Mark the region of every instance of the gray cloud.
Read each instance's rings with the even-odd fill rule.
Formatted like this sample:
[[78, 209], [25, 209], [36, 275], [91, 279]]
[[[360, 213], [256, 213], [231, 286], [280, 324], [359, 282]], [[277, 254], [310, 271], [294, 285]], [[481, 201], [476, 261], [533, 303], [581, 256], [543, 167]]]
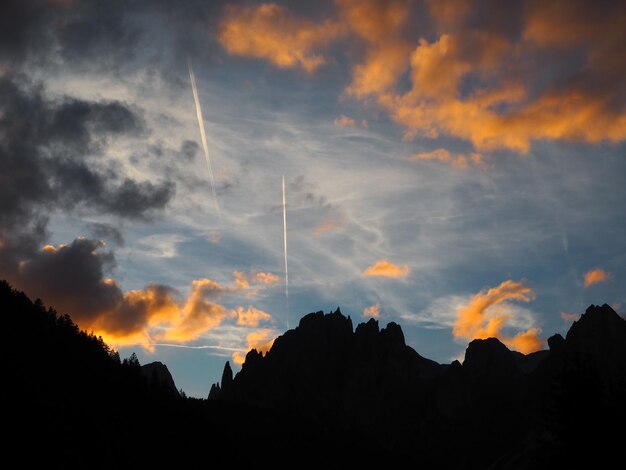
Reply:
[[105, 223], [97, 222], [87, 224], [87, 227], [90, 231], [94, 237], [101, 239], [112, 241], [114, 243], [119, 246], [124, 246], [125, 241], [123, 236], [121, 232], [115, 227], [109, 224]]
[[169, 181], [158, 183], [136, 181], [123, 176], [113, 164], [104, 162], [101, 157], [109, 139], [121, 136], [137, 136], [145, 131], [141, 117], [129, 106], [117, 101], [90, 102], [71, 98], [53, 101], [47, 99], [40, 87], [19, 87], [12, 78], [4, 77], [0, 79], [0, 164], [3, 170], [0, 179], [0, 219], [4, 231], [18, 223], [22, 224], [41, 210], [71, 209], [78, 207], [130, 218], [147, 218], [152, 212], [163, 208], [173, 196], [174, 184]]
[[94, 55], [99, 58], [101, 67], [111, 66], [125, 56], [130, 54], [138, 39], [138, 30], [128, 21], [129, 3], [122, 0], [113, 0], [105, 2], [90, 0], [75, 2], [60, 2], [33, 0], [5, 0], [0, 9], [0, 58], [17, 64], [30, 60], [49, 62], [58, 51], [64, 59], [75, 62], [86, 60], [92, 61]]

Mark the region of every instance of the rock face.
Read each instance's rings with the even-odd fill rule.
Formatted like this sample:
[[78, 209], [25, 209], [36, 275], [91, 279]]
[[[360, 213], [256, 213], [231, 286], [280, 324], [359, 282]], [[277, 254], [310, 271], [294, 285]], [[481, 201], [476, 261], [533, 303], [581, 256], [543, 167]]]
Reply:
[[350, 317], [343, 316], [339, 310], [326, 315], [321, 311], [302, 317], [298, 327], [276, 339], [270, 351], [264, 355], [253, 349], [249, 352], [240, 372], [233, 378], [230, 365], [226, 363], [221, 386], [214, 384], [209, 398], [274, 409], [316, 420], [328, 428], [342, 432], [360, 432], [371, 437], [373, 445], [406, 453], [432, 468], [539, 468], [543, 465], [560, 461], [577, 449], [575, 432], [582, 433], [581, 423], [594, 427], [626, 417], [626, 322], [605, 304], [601, 307], [591, 306], [572, 327], [565, 338], [555, 335], [548, 340], [550, 350], [526, 355], [512, 351], [495, 338], [472, 341], [467, 348], [463, 364], [456, 361], [449, 365], [440, 365], [421, 356], [406, 344], [401, 327], [393, 322], [381, 329], [375, 318], [358, 325], [354, 331]]
[[605, 304], [601, 306], [590, 306], [578, 321], [574, 322], [567, 334], [565, 341], [566, 349], [564, 353], [568, 369], [577, 371], [587, 376], [596, 378], [603, 396], [610, 396], [615, 392], [624, 388], [626, 384], [626, 321], [621, 317], [609, 306]]
[[393, 322], [381, 330], [374, 319], [353, 329], [352, 321], [338, 310], [325, 316], [322, 312], [311, 313], [302, 318], [298, 327], [277, 338], [271, 350], [264, 356], [253, 349], [249, 352], [241, 370], [233, 381], [228, 362], [225, 368], [221, 389], [222, 399], [275, 408], [303, 414], [309, 417], [350, 427], [356, 423], [367, 424], [384, 422], [392, 409], [398, 411], [404, 401], [420, 391], [420, 386], [424, 380], [443, 373], [443, 368], [433, 361], [425, 359], [405, 344], [401, 328]]
[[180, 396], [180, 395], [173, 379], [166, 365], [160, 362], [156, 361], [141, 366], [141, 372], [143, 376], [154, 384], [156, 384], [164, 389], [169, 394], [173, 396]]

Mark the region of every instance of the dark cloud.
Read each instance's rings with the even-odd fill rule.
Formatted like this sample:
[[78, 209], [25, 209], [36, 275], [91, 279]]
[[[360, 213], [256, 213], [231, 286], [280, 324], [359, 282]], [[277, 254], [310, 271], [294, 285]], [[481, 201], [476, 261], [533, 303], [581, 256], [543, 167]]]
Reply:
[[124, 238], [121, 232], [115, 227], [109, 224], [105, 223], [97, 222], [87, 224], [87, 228], [91, 233], [96, 238], [110, 241], [119, 246], [124, 246], [125, 242]]
[[199, 151], [199, 146], [196, 141], [185, 140], [181, 145], [180, 154], [189, 161], [193, 161], [195, 158]]
[[[174, 192], [174, 185], [169, 181], [160, 182], [136, 181], [125, 176], [119, 167], [104, 158], [109, 144], [113, 139], [142, 137], [146, 130], [139, 110], [118, 101], [88, 101], [72, 98], [48, 99], [42, 88], [28, 84], [28, 80], [20, 75], [0, 77], [0, 216], [0, 278], [6, 278], [17, 287], [72, 316], [83, 327], [94, 327], [106, 315], [109, 329], [135, 328], [131, 325], [144, 325], [148, 307], [158, 307], [158, 296], [151, 287], [143, 292], [149, 302], [143, 311], [138, 303], [131, 308], [127, 305], [129, 300], [115, 282], [104, 277], [116, 265], [113, 253], [105, 250], [102, 241], [81, 238], [60, 247], [44, 246], [48, 238], [47, 217], [57, 212], [77, 211], [130, 219], [145, 219], [166, 206]], [[109, 225], [98, 223], [89, 226], [95, 235], [122, 244], [121, 232]]]
[[80, 238], [67, 245], [56, 248], [49, 246], [32, 254], [30, 258], [21, 262], [11, 280], [18, 288], [26, 288], [31, 295], [36, 295], [63, 312], [71, 312], [76, 321], [81, 321], [87, 318], [94, 317], [113, 308], [122, 299], [122, 293], [116, 284], [104, 282], [104, 273], [111, 270], [115, 264], [113, 253], [100, 250], [103, 246], [101, 241]]
[[318, 206], [324, 209], [331, 209], [332, 205], [327, 200], [326, 196], [317, 194], [315, 191], [317, 188], [316, 184], [309, 182], [304, 175], [299, 175], [294, 180], [289, 183], [288, 187], [293, 198], [294, 195], [296, 200], [299, 204]]
[[206, 48], [212, 40], [209, 33], [211, 26], [223, 6], [221, 2], [208, 2], [200, 0], [183, 0], [176, 2], [161, 0], [3, 0], [0, 4], [0, 65], [9, 65], [13, 70], [27, 69], [28, 64], [55, 70], [68, 67], [108, 72], [128, 71], [138, 68], [160, 76], [168, 82], [180, 86], [179, 75], [172, 75], [169, 67], [156, 67], [154, 63], [182, 63], [186, 55], [209, 57], [213, 48]]
[[0, 246], [0, 263], [4, 262], [3, 276], [17, 288], [27, 291], [31, 296], [39, 298], [62, 313], [69, 313], [83, 329], [97, 329], [115, 335], [131, 335], [144, 330], [151, 315], [156, 314], [167, 305], [174, 305], [175, 290], [167, 286], [152, 284], [140, 291], [123, 292], [118, 284], [105, 276], [116, 265], [113, 253], [105, 250], [102, 241], [80, 238], [69, 244], [55, 247], [49, 245], [31, 252], [28, 257], [18, 262], [11, 254], [14, 253], [11, 243]]
[[[139, 37], [139, 30], [129, 19], [130, 2], [119, 0], [100, 1], [96, 0], [64, 1], [29, 0], [4, 0], [0, 7], [0, 61], [7, 61], [17, 66], [28, 60], [49, 63], [55, 58], [57, 53], [64, 59], [71, 62], [89, 61], [90, 66], [99, 65], [102, 69], [114, 66], [122, 60], [131, 56]], [[97, 62], [92, 61], [94, 57], [98, 58]]]
[[138, 111], [119, 101], [92, 102], [70, 98], [53, 101], [47, 99], [40, 87], [19, 87], [13, 79], [6, 77], [0, 78], [0, 154], [0, 222], [5, 233], [19, 223], [23, 225], [43, 210], [69, 210], [77, 208], [102, 212], [122, 217], [145, 218], [152, 212], [163, 208], [174, 194], [174, 183], [167, 181], [158, 183], [136, 181], [123, 176], [118, 168], [101, 158], [110, 139], [122, 136], [135, 138], [146, 131]]

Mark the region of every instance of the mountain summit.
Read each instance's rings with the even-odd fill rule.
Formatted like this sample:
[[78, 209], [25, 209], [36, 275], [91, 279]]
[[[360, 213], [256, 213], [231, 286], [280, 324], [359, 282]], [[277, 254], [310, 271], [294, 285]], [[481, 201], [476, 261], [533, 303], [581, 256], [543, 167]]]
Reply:
[[[626, 322], [607, 305], [589, 307], [563, 339], [559, 334], [549, 339], [550, 350], [526, 355], [510, 350], [496, 338], [474, 340], [468, 345], [464, 362], [442, 365], [423, 357], [406, 344], [401, 327], [393, 322], [381, 329], [377, 320], [372, 319], [353, 328], [352, 320], [337, 310], [328, 314], [317, 312], [304, 316], [297, 327], [278, 337], [265, 355], [253, 349], [247, 355], [240, 372], [233, 377], [228, 362], [224, 374], [228, 384], [212, 385], [211, 400], [258, 406], [304, 416], [338, 432], [363, 433], [377, 446], [403, 454], [434, 468], [480, 468], [492, 463], [494, 468], [511, 468], [507, 462], [538, 459], [546, 462], [562, 459], [575, 447], [571, 432], [582, 424], [597, 426], [624, 416], [626, 391]], [[484, 450], [485, 443], [490, 443], [490, 450]]]
[[[240, 372], [234, 375], [228, 362], [220, 385], [214, 384], [208, 401], [180, 397], [165, 365], [156, 362], [142, 367], [134, 354], [123, 360], [100, 339], [81, 331], [69, 318], [30, 300], [0, 280], [0, 309], [7, 334], [4, 342], [7, 374], [7, 450], [20, 452], [14, 457], [69, 468], [198, 468], [206, 466], [207, 458], [220, 465], [259, 465], [259, 456], [278, 455], [325, 467], [379, 465], [388, 468], [407, 464], [427, 469], [538, 469], [577, 466], [590, 459], [600, 468], [623, 460], [623, 424], [626, 418], [626, 322], [607, 305], [590, 307], [564, 337], [556, 334], [548, 340], [550, 350], [526, 355], [511, 351], [494, 337], [470, 342], [463, 363], [438, 364], [423, 357], [405, 343], [401, 326], [391, 322], [382, 329], [374, 319], [356, 326], [338, 310], [326, 315], [320, 311], [303, 317], [298, 326], [278, 338], [266, 355], [250, 350]], [[24, 453], [25, 444], [32, 452]]]

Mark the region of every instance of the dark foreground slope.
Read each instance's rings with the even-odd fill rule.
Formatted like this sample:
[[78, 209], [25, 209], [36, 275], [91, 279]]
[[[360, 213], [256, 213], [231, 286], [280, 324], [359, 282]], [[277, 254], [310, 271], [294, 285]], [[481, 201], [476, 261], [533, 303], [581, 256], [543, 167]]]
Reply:
[[316, 452], [306, 459], [310, 463], [327, 464], [335, 453], [348, 447], [359, 450], [358, 441], [336, 439], [316, 425], [299, 416], [243, 404], [222, 403], [182, 398], [172, 388], [173, 382], [159, 380], [166, 371], [158, 364], [142, 371], [136, 359], [120, 361], [118, 355], [97, 338], [80, 331], [70, 319], [29, 300], [24, 294], [13, 291], [7, 283], [0, 281], [0, 305], [2, 332], [1, 350], [3, 361], [2, 425], [7, 437], [2, 443], [3, 459], [20, 463], [19, 467], [70, 468], [209, 468], [216, 464], [251, 464], [267, 466], [280, 456], [303, 455], [315, 448]]
[[463, 364], [440, 365], [422, 357], [405, 344], [401, 327], [391, 323], [381, 330], [374, 319], [353, 329], [351, 321], [340, 313], [306, 315], [297, 327], [278, 338], [266, 356], [251, 350], [241, 371], [233, 378], [229, 365], [225, 369], [221, 385], [212, 388], [210, 401], [181, 398], [164, 364], [152, 364], [142, 370], [136, 359], [122, 361], [102, 341], [79, 330], [68, 317], [60, 316], [0, 282], [3, 366], [2, 423], [10, 438], [3, 443], [4, 458], [17, 458], [25, 468], [37, 463], [54, 468], [195, 468], [237, 464], [341, 467], [363, 465], [395, 468], [407, 457], [414, 468], [495, 469], [533, 469], [572, 466], [592, 457], [596, 467], [613, 457], [622, 460], [626, 403], [626, 322], [608, 306], [590, 307], [563, 339], [559, 334], [549, 339], [550, 350], [526, 356], [510, 351], [496, 339], [476, 340], [469, 344]]
[[383, 449], [431, 468], [539, 468], [576, 462], [583, 457], [592, 457], [596, 463], [620, 455], [625, 436], [624, 423], [626, 404], [626, 322], [608, 306], [599, 307], [591, 306], [572, 327], [565, 338], [556, 335], [549, 339], [550, 350], [527, 355], [511, 351], [496, 339], [474, 340], [467, 347], [464, 364], [439, 365], [422, 357], [405, 344], [401, 328], [393, 322], [381, 330], [373, 319], [353, 330], [351, 321], [338, 311], [327, 315], [319, 312], [304, 316], [297, 328], [279, 337], [265, 357], [254, 350], [249, 352], [241, 371], [233, 378], [227, 364], [221, 386], [213, 386], [210, 398], [225, 403], [245, 403], [304, 415], [309, 419], [344, 435], [360, 432], [366, 435], [373, 451]]

